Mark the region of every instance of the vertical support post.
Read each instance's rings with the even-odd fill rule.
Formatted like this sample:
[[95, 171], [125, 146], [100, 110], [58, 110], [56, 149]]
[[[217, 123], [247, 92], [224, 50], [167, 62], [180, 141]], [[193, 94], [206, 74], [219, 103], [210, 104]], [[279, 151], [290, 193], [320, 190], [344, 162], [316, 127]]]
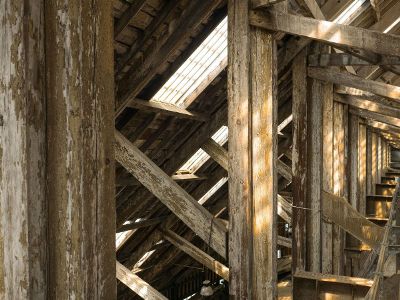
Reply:
[[378, 133], [376, 134], [377, 138], [377, 183], [381, 183], [382, 169], [382, 146], [381, 141], [382, 141], [381, 137]]
[[359, 201], [358, 180], [359, 175], [358, 173], [359, 169], [358, 165], [359, 161], [359, 117], [350, 113], [349, 118], [349, 178], [349, 201], [352, 206], [358, 211], [360, 206]]
[[323, 87], [323, 82], [313, 79], [308, 79], [308, 89], [309, 94], [308, 99], [308, 130], [307, 134], [308, 144], [308, 188], [308, 206], [311, 210], [307, 217], [307, 243], [308, 247], [307, 264], [308, 270], [312, 272], [321, 272], [321, 202], [322, 172], [322, 125]]
[[49, 298], [54, 299], [76, 298], [81, 299], [116, 299], [115, 262], [115, 217], [113, 148], [114, 126], [114, 96], [113, 75], [113, 36], [112, 1], [101, 1], [55, 0], [46, 2], [45, 14], [48, 117], [47, 129], [48, 145], [47, 170], [48, 174], [49, 250]]
[[372, 162], [373, 157], [372, 156], [372, 135], [371, 128], [367, 127], [367, 134], [366, 138], [367, 144], [366, 148], [367, 150], [366, 154], [367, 158], [366, 159], [367, 163], [366, 168], [366, 173], [367, 191], [367, 195], [371, 195], [375, 194], [375, 186], [373, 182], [373, 178], [372, 173], [373, 173]]
[[251, 1], [231, 0], [228, 3], [228, 98], [229, 112], [228, 116], [229, 134], [229, 207], [230, 211], [229, 234], [230, 284], [230, 295], [238, 299], [254, 298], [259, 299], [276, 299], [276, 237], [276, 205], [277, 199], [275, 166], [277, 149], [276, 120], [277, 115], [276, 82], [276, 43], [271, 34], [259, 29], [250, 27], [248, 17]]
[[366, 179], [367, 177], [367, 172], [366, 168], [367, 164], [367, 129], [365, 124], [359, 124], [359, 156], [358, 175], [359, 205], [359, 212], [364, 215], [366, 214], [366, 207], [367, 185]]
[[[323, 100], [322, 98], [323, 105], [322, 107], [323, 111], [323, 168], [322, 174], [323, 186], [323, 190], [328, 192], [333, 193], [333, 142], [334, 138], [333, 131], [333, 115], [334, 111], [333, 106], [334, 103], [333, 98], [333, 84], [329, 83], [323, 83]], [[332, 274], [333, 272], [332, 266], [333, 262], [332, 239], [332, 224], [323, 219], [322, 226], [322, 273]]]
[[306, 264], [306, 210], [301, 208], [306, 208], [307, 198], [307, 132], [307, 80], [306, 78], [307, 68], [306, 64], [307, 50], [303, 49], [294, 60], [292, 73], [293, 79], [292, 113], [293, 115], [293, 135], [292, 158], [292, 166], [293, 178], [292, 182], [293, 190], [293, 200], [292, 223], [293, 232], [292, 241], [292, 269], [293, 273], [297, 270], [305, 270]]
[[1, 41], [0, 52], [0, 299], [45, 299], [47, 283], [46, 262], [46, 239], [45, 162], [46, 155], [45, 136], [45, 102], [43, 50], [44, 44], [43, 1], [14, 1], [6, 0], [0, 2], [0, 37]]
[[[334, 193], [339, 196], [348, 197], [347, 193], [346, 184], [347, 180], [346, 176], [347, 164], [347, 107], [340, 103], [335, 102], [334, 105], [334, 174]], [[333, 225], [333, 273], [338, 275], [343, 274], [344, 263], [343, 259], [344, 239], [344, 232], [337, 225]]]
[[375, 188], [375, 184], [378, 183], [378, 175], [377, 177], [378, 171], [378, 164], [377, 160], [378, 156], [377, 145], [378, 147], [377, 139], [377, 135], [375, 132], [371, 132], [371, 167], [372, 173], [371, 171], [372, 176], [371, 178], [373, 189], [374, 195], [376, 190]]

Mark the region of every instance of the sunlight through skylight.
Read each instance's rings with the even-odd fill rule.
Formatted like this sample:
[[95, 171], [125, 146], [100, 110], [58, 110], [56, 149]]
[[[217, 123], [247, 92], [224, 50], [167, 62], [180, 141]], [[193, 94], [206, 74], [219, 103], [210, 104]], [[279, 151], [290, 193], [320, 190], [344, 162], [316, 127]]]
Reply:
[[335, 23], [348, 25], [351, 22], [352, 18], [352, 17], [357, 11], [366, 1], [367, 0], [355, 0], [335, 19], [332, 21]]
[[[195, 173], [210, 157], [204, 150], [200, 149], [178, 170], [177, 174], [178, 173]], [[222, 126], [211, 138], [220, 145], [222, 146], [223, 145], [227, 142], [228, 138], [228, 127], [226, 126]]]
[[170, 78], [151, 100], [175, 105], [179, 106], [183, 104], [186, 97], [190, 95], [211, 72], [218, 67], [221, 62], [227, 57], [227, 18], [225, 17], [221, 22], [182, 65]]

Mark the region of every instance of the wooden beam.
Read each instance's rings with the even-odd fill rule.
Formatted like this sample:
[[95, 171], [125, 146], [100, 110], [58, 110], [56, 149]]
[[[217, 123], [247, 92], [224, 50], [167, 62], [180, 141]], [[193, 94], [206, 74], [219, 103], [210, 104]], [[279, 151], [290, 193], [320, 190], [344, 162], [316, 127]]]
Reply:
[[156, 300], [168, 300], [168, 298], [163, 295], [146, 282], [123, 265], [116, 260], [116, 269], [117, 279], [123, 283], [134, 292], [143, 299]]
[[120, 18], [116, 23], [114, 27], [114, 39], [116, 40], [122, 32], [128, 25], [132, 19], [136, 16], [145, 4], [147, 0], [136, 0], [124, 11]]
[[307, 74], [311, 77], [315, 79], [326, 81], [351, 87], [363, 90], [382, 96], [397, 100], [400, 98], [400, 87], [371, 80], [365, 79], [355, 75], [343, 72], [338, 71], [333, 69], [319, 68], [309, 67]]
[[221, 166], [226, 170], [228, 170], [228, 154], [227, 150], [226, 150], [212, 139], [210, 137], [205, 144], [203, 144], [201, 148], [214, 160]]
[[366, 171], [367, 159], [367, 152], [366, 129], [366, 125], [359, 122], [359, 126], [358, 143], [359, 144], [358, 151], [358, 178], [357, 176], [358, 184], [358, 188], [359, 204], [358, 211], [363, 215], [365, 215], [366, 211], [367, 182], [366, 180], [367, 176]]
[[[180, 219], [206, 242], [210, 240], [210, 246], [223, 257], [226, 257], [225, 249], [226, 237], [225, 231], [218, 223], [212, 224], [213, 216], [184, 190], [166, 174], [136, 147], [118, 132], [114, 132], [116, 141], [115, 148], [115, 154], [116, 160], [130, 172], [139, 181], [161, 201]], [[210, 233], [211, 227], [213, 231]]]
[[277, 273], [276, 254], [277, 234], [276, 230], [277, 182], [276, 169], [277, 147], [277, 124], [276, 75], [277, 69], [276, 42], [271, 34], [263, 30], [249, 27], [249, 9], [252, 3], [248, 0], [228, 0], [228, 99], [229, 153], [229, 210], [230, 226], [229, 230], [230, 296], [236, 299], [274, 299], [277, 294], [276, 287]]
[[206, 180], [208, 177], [204, 175], [188, 174], [174, 174], [176, 175], [172, 175], [171, 178], [176, 181], [191, 181], [202, 180]]
[[130, 100], [136, 97], [141, 90], [147, 85], [159, 69], [179, 47], [190, 35], [197, 26], [219, 5], [220, 1], [214, 1], [206, 0], [200, 2], [194, 1], [190, 2], [188, 7], [184, 11], [178, 22], [176, 25], [175, 29], [160, 48], [153, 51], [147, 56], [140, 67], [140, 70], [133, 70], [126, 75], [119, 83], [119, 94], [116, 103], [116, 117], [128, 106]]
[[292, 214], [293, 239], [292, 254], [292, 261], [293, 271], [305, 269], [306, 263], [306, 211], [302, 208], [306, 207], [307, 199], [307, 116], [307, 81], [304, 75], [306, 71], [306, 50], [303, 50], [295, 59], [293, 63], [293, 69], [292, 73], [293, 79], [293, 94], [292, 98], [293, 122], [292, 170], [293, 176], [292, 186], [293, 198], [293, 204], [294, 208]]
[[312, 67], [317, 67], [340, 66], [360, 66], [381, 65], [400, 65], [400, 57], [396, 56], [379, 56], [379, 60], [374, 63], [371, 63], [353, 55], [345, 53], [333, 53], [329, 54], [314, 54], [308, 56], [308, 65]]
[[346, 95], [334, 94], [334, 100], [354, 107], [372, 112], [378, 113], [383, 115], [395, 118], [400, 119], [400, 109], [394, 108], [390, 106], [387, 106], [371, 99], [371, 100], [366, 99], [361, 97]]
[[161, 216], [163, 217], [158, 217], [151, 219], [143, 220], [138, 222], [134, 222], [129, 224], [126, 224], [117, 229], [117, 233], [120, 232], [122, 232], [130, 230], [134, 230], [140, 228], [156, 225], [157, 225], [162, 222], [168, 218], [168, 216]]
[[287, 0], [251, 0], [251, 5], [253, 9], [258, 9], [267, 7], [278, 3]]
[[165, 239], [171, 243], [176, 247], [187, 254], [200, 263], [224, 279], [224, 280], [229, 281], [229, 269], [224, 265], [188, 241], [170, 230], [162, 230], [163, 235]]
[[357, 115], [361, 117], [370, 119], [385, 123], [390, 125], [395, 126], [400, 128], [400, 121], [399, 119], [377, 113], [370, 111], [354, 107], [349, 109], [350, 113]]
[[136, 108], [145, 111], [155, 112], [180, 118], [191, 119], [206, 122], [209, 118], [199, 113], [195, 113], [179, 107], [175, 105], [160, 102], [152, 101], [147, 101], [136, 98], [129, 101], [128, 107]]
[[344, 197], [340, 197], [324, 191], [322, 193], [323, 213], [327, 218], [334, 222], [347, 232], [368, 245], [372, 248], [379, 249], [380, 243], [382, 239], [384, 228], [377, 225], [367, 219], [353, 208], [348, 201]]
[[352, 26], [339, 24], [332, 22], [320, 20], [284, 13], [270, 8], [268, 11], [262, 11], [256, 10], [250, 12], [250, 21], [251, 25], [274, 31], [282, 31], [290, 34], [302, 36], [335, 45], [343, 45], [372, 51], [373, 52], [386, 55], [396, 55], [400, 46], [400, 37], [392, 34], [384, 34], [378, 31], [374, 31]]

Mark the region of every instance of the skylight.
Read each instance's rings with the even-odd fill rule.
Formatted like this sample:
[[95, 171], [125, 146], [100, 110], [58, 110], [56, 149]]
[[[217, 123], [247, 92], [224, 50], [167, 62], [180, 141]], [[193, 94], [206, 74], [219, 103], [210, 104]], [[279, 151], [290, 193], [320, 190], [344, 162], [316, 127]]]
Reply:
[[[204, 150], [200, 149], [178, 170], [177, 174], [178, 173], [195, 173], [210, 157]], [[226, 126], [222, 126], [211, 138], [220, 145], [222, 146], [223, 145], [227, 142], [228, 138], [228, 127]]]
[[367, 0], [355, 0], [335, 19], [332, 21], [339, 24], [343, 24], [347, 25], [351, 22], [352, 18], [357, 11], [366, 1]]
[[175, 105], [182, 106], [186, 97], [190, 95], [210, 73], [218, 67], [221, 62], [227, 58], [227, 16], [221, 22], [210, 34], [164, 85], [151, 100]]

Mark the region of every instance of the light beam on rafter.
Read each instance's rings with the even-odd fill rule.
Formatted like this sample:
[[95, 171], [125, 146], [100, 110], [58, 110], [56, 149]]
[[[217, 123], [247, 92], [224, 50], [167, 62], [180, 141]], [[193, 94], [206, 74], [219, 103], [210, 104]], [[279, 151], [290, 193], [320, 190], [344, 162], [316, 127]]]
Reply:
[[352, 19], [352, 15], [353, 17], [357, 11], [366, 1], [367, 0], [355, 0], [335, 19], [332, 21], [339, 24], [344, 24], [346, 25], [350, 23]]

